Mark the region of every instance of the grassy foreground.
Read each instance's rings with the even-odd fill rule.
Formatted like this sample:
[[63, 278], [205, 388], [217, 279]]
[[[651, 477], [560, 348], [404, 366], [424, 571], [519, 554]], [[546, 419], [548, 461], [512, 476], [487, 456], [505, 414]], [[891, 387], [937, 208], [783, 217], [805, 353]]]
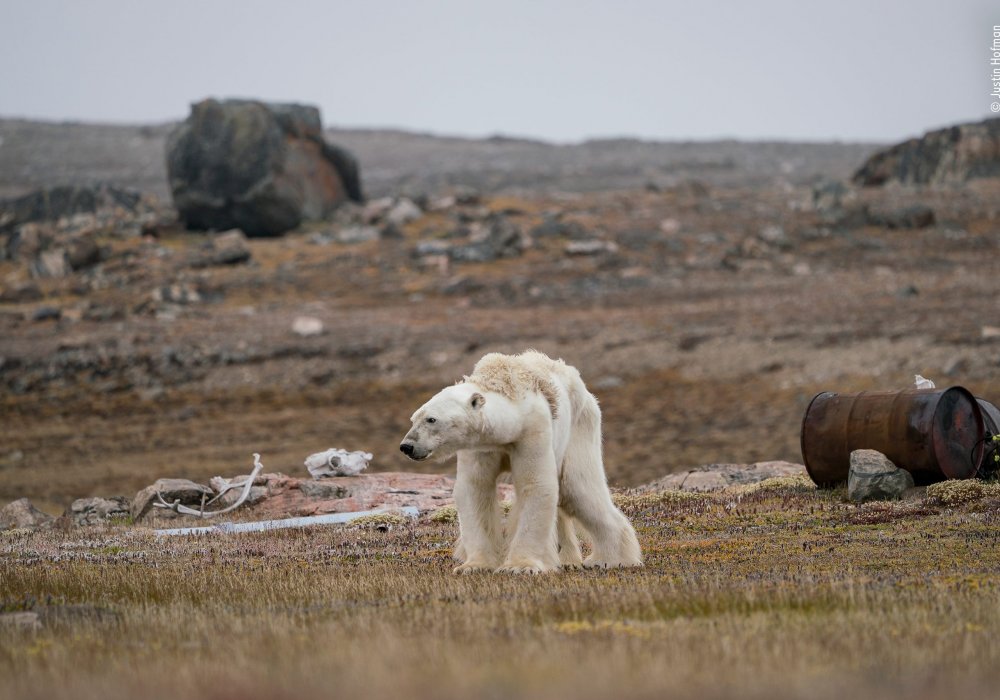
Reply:
[[784, 479], [709, 496], [673, 493], [620, 497], [639, 532], [649, 563], [640, 571], [575, 571], [534, 578], [493, 575], [453, 576], [450, 557], [455, 525], [431, 521], [390, 527], [323, 528], [250, 535], [159, 539], [148, 530], [114, 527], [68, 532], [0, 532], [0, 609], [39, 611], [41, 628], [0, 624], [0, 694], [7, 697], [92, 698], [525, 697], [553, 698], [694, 697], [955, 697], [955, 693], [994, 695], [1000, 681], [1000, 528], [1000, 496], [992, 488], [934, 493], [920, 501], [854, 506], [842, 502], [843, 492], [816, 492], [797, 479]]

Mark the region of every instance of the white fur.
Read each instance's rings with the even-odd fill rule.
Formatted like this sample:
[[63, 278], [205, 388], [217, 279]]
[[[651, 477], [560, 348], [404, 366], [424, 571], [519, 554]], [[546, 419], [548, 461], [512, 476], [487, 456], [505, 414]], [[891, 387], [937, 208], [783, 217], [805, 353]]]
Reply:
[[[587, 391], [577, 369], [532, 351], [518, 356], [486, 355], [465, 382], [445, 388], [412, 415], [413, 426], [403, 441], [416, 458], [459, 456], [455, 496], [462, 535], [454, 550], [461, 563], [455, 572], [491, 570], [531, 573], [552, 571], [562, 566], [614, 567], [642, 565], [641, 551], [633, 527], [612, 502], [603, 466], [600, 411], [595, 398]], [[497, 477], [510, 471], [517, 495], [504, 532], [502, 512], [496, 494]], [[583, 561], [574, 526], [577, 522], [589, 536], [593, 552]]]

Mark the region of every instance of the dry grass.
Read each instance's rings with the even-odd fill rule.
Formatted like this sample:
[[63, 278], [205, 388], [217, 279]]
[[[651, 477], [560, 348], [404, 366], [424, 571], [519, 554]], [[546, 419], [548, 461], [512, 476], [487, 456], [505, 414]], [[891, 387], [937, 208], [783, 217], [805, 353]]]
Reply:
[[0, 534], [0, 608], [39, 611], [43, 627], [35, 631], [0, 625], [0, 694], [5, 696], [86, 698], [453, 697], [650, 697], [668, 694], [697, 697], [952, 697], [957, 692], [989, 694], [1000, 679], [1000, 556], [996, 503], [984, 499], [942, 510], [932, 503], [849, 505], [836, 493], [786, 488], [758, 488], [737, 500], [731, 493], [682, 499], [672, 495], [623, 501], [642, 538], [648, 565], [641, 571], [584, 571], [534, 578], [497, 575], [452, 576], [451, 543], [456, 534], [454, 524], [400, 524], [389, 529], [328, 528], [260, 534], [158, 539], [148, 531], [120, 528], [40, 533], [16, 531]]

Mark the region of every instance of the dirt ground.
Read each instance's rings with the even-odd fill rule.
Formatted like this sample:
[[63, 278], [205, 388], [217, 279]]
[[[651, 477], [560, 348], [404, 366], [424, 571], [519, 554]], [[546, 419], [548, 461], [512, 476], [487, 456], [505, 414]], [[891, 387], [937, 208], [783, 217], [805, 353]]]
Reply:
[[[667, 189], [528, 197], [486, 196], [477, 216], [502, 215], [530, 234], [545, 218], [577, 223], [588, 238], [614, 242], [618, 250], [594, 255], [568, 255], [566, 237], [534, 235], [523, 256], [483, 263], [456, 263], [414, 253], [420, 241], [446, 240], [456, 213], [428, 212], [393, 237], [353, 244], [318, 239], [322, 225], [277, 239], [252, 239], [250, 264], [196, 269], [184, 263], [206, 237], [165, 226], [153, 237], [108, 240], [113, 254], [97, 270], [39, 283], [42, 299], [0, 304], [0, 502], [26, 496], [54, 513], [83, 495], [129, 495], [161, 476], [206, 478], [247, 472], [256, 451], [268, 470], [300, 475], [304, 456], [331, 446], [372, 451], [374, 470], [414, 469], [396, 450], [411, 412], [442, 385], [460, 379], [484, 352], [536, 348], [578, 366], [603, 407], [607, 472], [614, 485], [635, 485], [691, 465], [776, 459], [799, 461], [799, 426], [805, 407], [815, 392], [907, 387], [918, 372], [945, 386], [960, 383], [984, 398], [1000, 399], [1000, 320], [996, 312], [999, 184], [984, 180], [961, 188], [862, 191], [859, 201], [878, 209], [926, 202], [935, 210], [936, 224], [921, 229], [825, 225], [814, 208], [810, 187], [732, 188], [683, 185]], [[169, 304], [149, 301], [167, 285], [197, 289], [198, 302]], [[296, 316], [318, 317], [326, 331], [302, 338], [290, 330]], [[9, 286], [28, 280], [25, 266], [0, 261], [0, 279]], [[43, 306], [60, 311], [57, 320], [32, 320]], [[453, 464], [430, 464], [422, 469], [453, 471]]]

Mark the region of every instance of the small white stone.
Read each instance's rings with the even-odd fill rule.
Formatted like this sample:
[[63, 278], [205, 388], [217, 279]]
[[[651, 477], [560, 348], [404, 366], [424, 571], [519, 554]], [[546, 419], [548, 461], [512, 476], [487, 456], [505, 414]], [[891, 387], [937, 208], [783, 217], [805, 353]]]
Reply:
[[293, 332], [299, 336], [306, 337], [321, 335], [324, 331], [324, 324], [320, 319], [313, 317], [301, 316], [295, 318], [292, 325]]

